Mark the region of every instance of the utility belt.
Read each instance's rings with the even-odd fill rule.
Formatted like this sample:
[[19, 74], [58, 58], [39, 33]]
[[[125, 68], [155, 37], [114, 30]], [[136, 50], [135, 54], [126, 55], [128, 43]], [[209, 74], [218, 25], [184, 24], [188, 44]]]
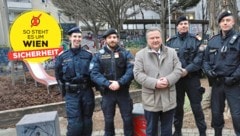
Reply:
[[91, 86], [87, 83], [73, 84], [72, 84], [69, 82], [65, 82], [65, 88], [66, 92], [73, 93], [77, 93], [79, 91], [84, 91]]
[[[212, 82], [218, 85], [226, 83], [225, 82], [225, 78], [223, 77], [214, 77], [216, 78], [212, 78]], [[232, 84], [233, 85], [240, 85], [240, 81], [238, 81]]]

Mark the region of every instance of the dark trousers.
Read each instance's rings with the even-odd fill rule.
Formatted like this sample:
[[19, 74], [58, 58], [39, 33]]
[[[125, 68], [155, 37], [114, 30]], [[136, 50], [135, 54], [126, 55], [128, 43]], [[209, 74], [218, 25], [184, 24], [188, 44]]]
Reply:
[[186, 93], [189, 99], [192, 111], [193, 111], [194, 116], [196, 125], [200, 133], [201, 134], [205, 134], [206, 130], [206, 124], [201, 104], [202, 98], [202, 96], [205, 90], [203, 87], [201, 87], [200, 81], [198, 76], [193, 76], [191, 77], [186, 77], [182, 78], [176, 83], [177, 97], [177, 106], [175, 111], [176, 111], [174, 118], [174, 121], [175, 131], [181, 132], [183, 121], [184, 111], [184, 107], [185, 93]]
[[[166, 111], [167, 112], [158, 111], [160, 112], [155, 112], [144, 110], [144, 114], [147, 122], [146, 135], [148, 136], [171, 136], [172, 134], [172, 125], [174, 113], [174, 110]], [[160, 130], [158, 130], [158, 126], [160, 126]], [[159, 134], [160, 132], [160, 135]]]
[[121, 90], [119, 91], [109, 91], [103, 95], [102, 96], [102, 100], [101, 104], [105, 122], [105, 132], [104, 136], [114, 136], [115, 134], [114, 119], [116, 107], [116, 105], [118, 105], [123, 122], [124, 136], [133, 136], [133, 125], [132, 118], [133, 103], [127, 90]]
[[214, 83], [212, 87], [211, 105], [212, 113], [212, 126], [215, 130], [215, 133], [217, 133], [221, 134], [222, 130], [222, 129], [224, 126], [224, 116], [223, 116], [225, 105], [225, 100], [227, 100], [232, 118], [233, 125], [235, 132], [237, 136], [240, 136], [240, 85], [227, 86], [223, 83]]
[[70, 93], [66, 92], [65, 99], [67, 119], [68, 123], [67, 130], [67, 136], [91, 136], [92, 132], [92, 117], [94, 109], [95, 101], [94, 94], [92, 89], [89, 89], [85, 90], [81, 90], [78, 92], [74, 93]]

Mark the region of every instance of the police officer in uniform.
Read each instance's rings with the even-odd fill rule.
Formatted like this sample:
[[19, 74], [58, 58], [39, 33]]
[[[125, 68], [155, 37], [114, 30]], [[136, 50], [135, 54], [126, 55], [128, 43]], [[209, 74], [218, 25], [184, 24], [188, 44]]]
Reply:
[[114, 125], [114, 118], [116, 105], [118, 105], [123, 121], [124, 133], [125, 136], [133, 136], [132, 113], [133, 105], [132, 100], [129, 93], [129, 86], [133, 78], [133, 56], [130, 52], [123, 48], [119, 46], [118, 41], [118, 34], [116, 30], [110, 27], [103, 35], [104, 40], [105, 38], [106, 45], [95, 54], [90, 65], [91, 73], [91, 79], [96, 85], [98, 89], [102, 95], [102, 100], [101, 105], [104, 116], [105, 124], [105, 132], [104, 136], [115, 136]]
[[177, 97], [177, 105], [174, 118], [174, 123], [175, 131], [173, 135], [176, 136], [181, 136], [182, 134], [181, 130], [182, 128], [184, 112], [184, 103], [185, 93], [186, 93], [188, 97], [190, 102], [191, 108], [193, 112], [196, 124], [198, 128], [200, 135], [201, 136], [205, 136], [206, 134], [206, 125], [204, 116], [201, 104], [202, 98], [202, 96], [205, 90], [201, 85], [200, 80], [200, 70], [201, 68], [204, 51], [204, 49], [201, 45], [201, 43], [198, 39], [194, 34], [189, 33], [189, 22], [186, 17], [187, 16], [180, 16], [177, 20], [177, 34], [169, 39], [166, 44], [166, 45], [175, 49], [176, 50], [181, 63], [182, 63], [182, 71], [183, 71], [181, 79], [176, 83]]
[[220, 14], [218, 19], [218, 23], [220, 27], [220, 33], [214, 36], [209, 40], [208, 45], [205, 52], [204, 62], [203, 67], [204, 65], [204, 70], [211, 81], [212, 85], [211, 107], [212, 111], [212, 124], [211, 124], [215, 131], [215, 136], [222, 136], [222, 129], [224, 126], [224, 119], [223, 115], [225, 104], [225, 99], [227, 100], [230, 110], [232, 118], [233, 124], [234, 129], [237, 136], [240, 136], [240, 38], [240, 34], [233, 29], [235, 22], [233, 15], [230, 11], [225, 11]]
[[91, 136], [92, 130], [92, 117], [94, 109], [94, 94], [91, 85], [89, 66], [92, 58], [92, 54], [84, 49], [82, 49], [80, 43], [82, 39], [82, 33], [79, 27], [74, 27], [68, 31], [69, 38], [70, 42], [70, 49], [66, 51], [57, 57], [55, 64], [55, 75], [59, 85], [61, 89], [66, 102], [66, 111], [68, 123], [67, 130], [67, 136]]

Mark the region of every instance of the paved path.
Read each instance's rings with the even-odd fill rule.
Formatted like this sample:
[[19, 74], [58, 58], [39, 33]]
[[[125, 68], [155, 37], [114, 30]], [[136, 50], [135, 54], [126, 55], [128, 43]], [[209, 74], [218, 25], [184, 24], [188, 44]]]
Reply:
[[[183, 129], [182, 132], [183, 132], [183, 136], [199, 136], [198, 130], [196, 129]], [[224, 129], [223, 132], [223, 136], [235, 136], [234, 131], [229, 129]], [[104, 132], [105, 131], [96, 131], [91, 135], [96, 136], [103, 136]], [[118, 129], [114, 132], [116, 132], [116, 136], [125, 136], [123, 135], [123, 131], [122, 129]], [[213, 129], [208, 129], [207, 132], [207, 136], [214, 136], [214, 132]]]
[[[0, 136], [16, 136], [16, 132], [15, 128], [10, 128], [6, 129], [0, 129]], [[199, 136], [197, 129], [183, 129], [183, 136]], [[229, 129], [224, 129], [223, 132], [223, 136], [235, 136], [234, 131]], [[93, 136], [103, 136], [104, 132], [105, 131], [94, 131], [92, 135]], [[123, 134], [123, 130], [121, 129], [116, 129], [116, 136], [124, 136]], [[214, 136], [214, 132], [213, 129], [208, 129], [207, 132], [207, 136]], [[61, 128], [61, 136], [65, 136], [66, 131], [65, 128]]]
[[[17, 136], [16, 133], [16, 128], [10, 128], [6, 129], [0, 129], [0, 136]], [[182, 128], [183, 136], [199, 136], [198, 131], [195, 127], [194, 129], [185, 128], [183, 130]], [[66, 136], [66, 131], [67, 123], [65, 118], [61, 117], [59, 117], [59, 121], [60, 125], [61, 136]], [[223, 132], [223, 136], [236, 136], [233, 130], [229, 129], [224, 129]], [[104, 131], [103, 130], [101, 131], [94, 131], [92, 134], [92, 136], [102, 136], [104, 135]], [[115, 130], [116, 136], [124, 136], [123, 134], [123, 130], [121, 129], [117, 129]], [[212, 128], [211, 130], [210, 127], [207, 131], [207, 136], [214, 136], [214, 132]]]

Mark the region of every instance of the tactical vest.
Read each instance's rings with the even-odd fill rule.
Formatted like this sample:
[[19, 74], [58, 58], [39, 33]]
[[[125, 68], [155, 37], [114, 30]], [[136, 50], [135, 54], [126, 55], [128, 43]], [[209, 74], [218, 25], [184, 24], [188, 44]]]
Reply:
[[[127, 64], [126, 57], [124, 55], [124, 51], [120, 49], [120, 50], [115, 51], [113, 52], [109, 51], [105, 51], [102, 53], [100, 53], [100, 64], [103, 75], [109, 80], [117, 80], [123, 76], [126, 70], [126, 62]], [[104, 50], [103, 48], [102, 50]]]

